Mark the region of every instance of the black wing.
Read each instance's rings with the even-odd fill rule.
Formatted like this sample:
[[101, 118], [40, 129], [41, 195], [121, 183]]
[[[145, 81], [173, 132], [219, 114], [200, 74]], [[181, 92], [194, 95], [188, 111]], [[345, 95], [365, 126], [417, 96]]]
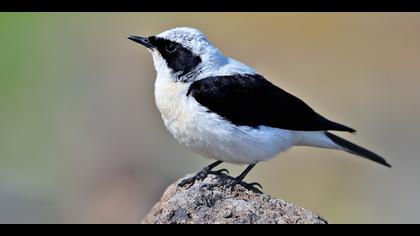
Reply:
[[209, 109], [209, 111], [217, 113], [234, 124], [255, 127], [262, 125], [284, 129], [293, 130], [311, 131], [326, 130], [333, 130], [355, 132], [355, 130], [340, 124], [330, 121], [318, 114], [300, 99], [275, 86], [260, 75], [256, 74], [237, 74], [237, 75], [209, 77], [192, 83], [188, 91], [187, 96], [193, 96], [197, 102]]

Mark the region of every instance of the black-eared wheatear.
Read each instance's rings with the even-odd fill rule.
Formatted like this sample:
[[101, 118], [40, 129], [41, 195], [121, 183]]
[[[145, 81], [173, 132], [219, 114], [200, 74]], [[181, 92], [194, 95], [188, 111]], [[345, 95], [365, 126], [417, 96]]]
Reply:
[[389, 167], [391, 166], [380, 156], [333, 134], [327, 131], [342, 131], [354, 133], [354, 129], [327, 119], [316, 112], [301, 100], [271, 83], [249, 66], [226, 56], [211, 43], [201, 31], [191, 28], [182, 27], [169, 30], [154, 36], [146, 37], [130, 36], [129, 39], [145, 46], [152, 55], [155, 69], [157, 73], [155, 84], [155, 101], [166, 127], [176, 140], [191, 150], [203, 156], [217, 161], [206, 167], [190, 180], [202, 179], [216, 166], [224, 162], [249, 165], [245, 171], [228, 185], [233, 186], [241, 182], [248, 173], [257, 163], [271, 159], [281, 152], [295, 146], [308, 146], [341, 150], [363, 157]]

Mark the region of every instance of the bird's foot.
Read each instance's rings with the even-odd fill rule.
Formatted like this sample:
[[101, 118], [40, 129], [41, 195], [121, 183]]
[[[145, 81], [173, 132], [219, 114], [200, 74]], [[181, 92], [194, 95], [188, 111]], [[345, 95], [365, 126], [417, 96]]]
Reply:
[[187, 179], [185, 179], [178, 184], [179, 187], [182, 187], [188, 184], [193, 184], [198, 180], [200, 181], [204, 179], [209, 175], [207, 174], [212, 174], [219, 175], [223, 174], [223, 172], [229, 173], [226, 169], [222, 169], [218, 171], [212, 171], [213, 169], [222, 163], [224, 162], [219, 160], [204, 168], [200, 171], [194, 176]]
[[203, 169], [193, 176], [189, 178], [183, 180], [177, 185], [180, 187], [184, 187], [184, 186], [189, 184], [193, 184], [197, 181], [199, 181], [205, 179], [210, 172], [209, 168], [207, 167], [203, 168]]
[[227, 169], [223, 169], [215, 171], [211, 171], [208, 167], [205, 167], [195, 175], [189, 178], [185, 179], [178, 184], [179, 187], [183, 187], [186, 185], [193, 184], [197, 181], [200, 181], [204, 179], [210, 174], [218, 175], [225, 174], [229, 174], [229, 172]]
[[236, 179], [236, 178], [234, 179], [226, 185], [227, 188], [231, 188], [232, 191], [234, 189], [236, 185], [239, 185], [243, 187], [248, 190], [258, 193], [263, 194], [262, 189], [263, 189], [261, 185], [262, 184], [256, 183], [258, 182], [248, 183], [244, 182], [240, 179]]
[[208, 171], [208, 174], [219, 175], [223, 174], [227, 174], [228, 176], [229, 172], [227, 169], [219, 169], [221, 170], [213, 171]]
[[262, 188], [261, 184], [260, 184], [256, 182], [250, 183], [241, 182], [240, 184], [239, 182], [240, 185], [244, 187], [248, 190], [258, 193], [263, 194], [262, 189], [263, 191], [263, 186]]

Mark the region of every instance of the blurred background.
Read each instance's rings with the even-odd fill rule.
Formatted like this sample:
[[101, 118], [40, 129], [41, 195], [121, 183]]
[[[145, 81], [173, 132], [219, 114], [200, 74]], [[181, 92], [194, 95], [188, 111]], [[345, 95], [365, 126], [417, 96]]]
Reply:
[[[149, 36], [177, 26], [196, 27], [204, 32], [212, 42], [227, 55], [252, 66], [275, 84], [300, 97], [320, 113], [331, 119], [348, 125], [358, 130], [357, 135], [345, 134], [341, 135], [384, 156], [394, 167], [390, 169], [343, 152], [301, 147], [292, 149], [267, 163], [261, 163], [247, 178], [248, 182], [259, 181], [264, 187], [264, 191], [274, 197], [281, 198], [317, 212], [333, 223], [420, 223], [420, 161], [419, 152], [420, 124], [420, 13], [264, 13], [0, 13], [0, 223], [139, 223], [170, 183], [185, 175], [199, 170], [210, 162], [188, 151], [176, 142], [165, 129], [154, 103], [153, 86], [155, 75], [151, 56], [144, 48], [126, 39], [129, 34]], [[245, 167], [224, 164], [235, 176]]]

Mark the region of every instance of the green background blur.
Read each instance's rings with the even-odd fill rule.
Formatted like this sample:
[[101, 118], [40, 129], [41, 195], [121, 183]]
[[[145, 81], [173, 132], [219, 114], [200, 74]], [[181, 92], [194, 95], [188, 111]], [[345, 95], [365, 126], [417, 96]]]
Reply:
[[[266, 193], [316, 211], [334, 223], [420, 223], [420, 158], [418, 154], [420, 131], [420, 13], [311, 13], [265, 13], [61, 13], [0, 13], [0, 223], [138, 223], [158, 199], [167, 185], [184, 175], [198, 170], [209, 162], [189, 152], [176, 142], [165, 129], [154, 103], [153, 88], [155, 74], [151, 56], [144, 48], [126, 39], [129, 34], [149, 36], [177, 26], [196, 27], [204, 32], [212, 42], [226, 54], [254, 67], [269, 80], [301, 98], [323, 115], [357, 129], [358, 135], [345, 134], [341, 135], [384, 156], [394, 167], [390, 169], [343, 152], [303, 147], [291, 149], [269, 162], [260, 164], [246, 179], [251, 182], [258, 181], [263, 185]], [[225, 165], [235, 176], [244, 167]]]

